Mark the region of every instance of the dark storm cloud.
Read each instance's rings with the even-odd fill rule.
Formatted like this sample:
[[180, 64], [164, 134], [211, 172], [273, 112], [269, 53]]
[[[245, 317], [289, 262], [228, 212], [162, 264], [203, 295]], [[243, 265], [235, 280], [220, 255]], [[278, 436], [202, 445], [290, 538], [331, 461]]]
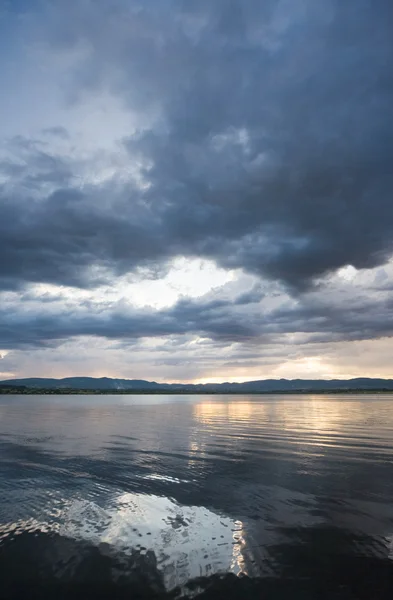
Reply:
[[[26, 281], [46, 281], [81, 286], [93, 285], [112, 275], [158, 264], [176, 255], [208, 257], [227, 268], [240, 268], [303, 289], [315, 279], [348, 263], [362, 269], [383, 263], [393, 251], [393, 174], [391, 159], [393, 155], [392, 4], [384, 0], [306, 0], [284, 1], [144, 2], [69, 2], [65, 12], [55, 3], [44, 33], [51, 35], [51, 52], [67, 52], [81, 47], [88, 48], [69, 78], [69, 98], [76, 102], [87, 92], [110, 89], [131, 111], [148, 116], [153, 124], [132, 136], [124, 130], [124, 142], [133, 165], [136, 160], [145, 165], [144, 176], [151, 186], [144, 189], [114, 181], [81, 189], [61, 160], [42, 150], [24, 148], [26, 172], [18, 175], [19, 164], [2, 163], [9, 177], [22, 177], [23, 185], [0, 192], [0, 275], [3, 287], [15, 287]], [[41, 201], [31, 199], [30, 186], [43, 192]], [[55, 189], [45, 191], [49, 182]]]
[[263, 348], [284, 343], [288, 346], [308, 343], [319, 344], [343, 341], [366, 340], [393, 335], [393, 299], [389, 296], [361, 297], [334, 303], [323, 294], [307, 294], [301, 302], [286, 301], [274, 308], [255, 303], [254, 293], [250, 293], [249, 304], [243, 294], [231, 300], [205, 298], [195, 299], [182, 299], [170, 308], [155, 310], [148, 308], [136, 309], [122, 302], [97, 304], [91, 301], [47, 304], [43, 307], [39, 301], [28, 304], [28, 298], [17, 305], [10, 302], [0, 307], [0, 333], [1, 347], [5, 349], [59, 345], [65, 340], [80, 336], [94, 336], [115, 340], [127, 345], [141, 338], [162, 337], [169, 338], [165, 345], [170, 352], [172, 347], [179, 349], [182, 345], [181, 336], [200, 336], [216, 343], [225, 346], [238, 343]]
[[[220, 341], [240, 341], [250, 339], [257, 334], [252, 317], [232, 311], [238, 301], [210, 300], [200, 302], [191, 300], [180, 300], [171, 308], [159, 311], [150, 309], [135, 309], [121, 303], [109, 305], [87, 302], [79, 302], [77, 309], [74, 305], [59, 304], [42, 309], [40, 297], [39, 301], [38, 305], [25, 309], [23, 301], [17, 306], [0, 308], [0, 333], [1, 347], [7, 349], [16, 347], [37, 346], [61, 342], [70, 337], [83, 336], [101, 336], [109, 339], [130, 340], [148, 337], [194, 334], [201, 334]], [[28, 295], [24, 295], [24, 302], [29, 301]]]
[[78, 177], [74, 175], [75, 163], [63, 157], [50, 154], [44, 144], [19, 137], [12, 140], [9, 146], [14, 152], [0, 162], [0, 174], [6, 179], [0, 191], [0, 289], [15, 289], [27, 282], [47, 282], [83, 287], [89, 287], [107, 281], [109, 275], [121, 273], [143, 266], [147, 260], [159, 255], [163, 258], [162, 243], [154, 216], [140, 210], [127, 200], [134, 194], [130, 185], [119, 194], [115, 181], [99, 186], [79, 185]]

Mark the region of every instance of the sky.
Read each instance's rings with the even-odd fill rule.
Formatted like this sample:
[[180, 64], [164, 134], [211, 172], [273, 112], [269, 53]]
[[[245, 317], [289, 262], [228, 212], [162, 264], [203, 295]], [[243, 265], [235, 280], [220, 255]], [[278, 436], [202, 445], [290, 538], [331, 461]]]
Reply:
[[389, 0], [85, 0], [0, 0], [0, 378], [90, 375], [167, 381], [214, 382], [274, 378], [308, 378], [393, 377], [393, 38], [393, 7]]

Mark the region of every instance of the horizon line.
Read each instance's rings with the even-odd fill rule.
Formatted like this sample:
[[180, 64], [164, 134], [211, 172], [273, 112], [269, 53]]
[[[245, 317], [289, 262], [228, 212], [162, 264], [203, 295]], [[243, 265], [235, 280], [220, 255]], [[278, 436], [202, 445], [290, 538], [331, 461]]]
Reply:
[[5, 379], [0, 379], [0, 383], [6, 382], [37, 379], [61, 380], [74, 379], [91, 379], [102, 380], [102, 379], [131, 381], [140, 381], [160, 385], [201, 385], [206, 386], [210, 385], [241, 384], [266, 381], [313, 381], [317, 382], [334, 381], [351, 381], [360, 379], [393, 381], [393, 376], [389, 377], [379, 377], [361, 376], [341, 378], [337, 377], [313, 378], [298, 377], [296, 378], [283, 377], [277, 378], [273, 377], [252, 379], [248, 379], [237, 381], [224, 380], [219, 382], [215, 381], [172, 381], [174, 380], [159, 381], [134, 377], [135, 378], [102, 376], [78, 375], [72, 375], [64, 377], [30, 376], [24, 377], [12, 377]]

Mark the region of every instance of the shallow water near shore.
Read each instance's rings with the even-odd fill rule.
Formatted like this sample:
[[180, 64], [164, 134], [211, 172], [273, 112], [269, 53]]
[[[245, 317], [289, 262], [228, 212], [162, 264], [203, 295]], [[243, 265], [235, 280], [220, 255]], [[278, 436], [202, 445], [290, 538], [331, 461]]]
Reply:
[[0, 396], [0, 557], [2, 589], [11, 596], [23, 584], [46, 586], [96, 585], [97, 581], [140, 596], [170, 594], [194, 596], [230, 580], [229, 592], [240, 596], [257, 594], [252, 585], [268, 585], [265, 597], [296, 598], [296, 589], [321, 590], [335, 598], [381, 598], [393, 590], [393, 395], [263, 396]]

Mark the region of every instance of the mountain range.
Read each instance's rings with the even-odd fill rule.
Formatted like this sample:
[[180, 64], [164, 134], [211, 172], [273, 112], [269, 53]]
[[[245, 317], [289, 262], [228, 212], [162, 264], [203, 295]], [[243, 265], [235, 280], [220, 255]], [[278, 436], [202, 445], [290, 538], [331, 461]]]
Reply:
[[51, 390], [60, 389], [79, 390], [116, 391], [167, 392], [183, 392], [248, 393], [255, 393], [309, 391], [365, 390], [393, 390], [393, 379], [356, 378], [347, 380], [335, 379], [330, 380], [278, 379], [271, 379], [251, 381], [240, 383], [214, 383], [198, 384], [160, 383], [134, 379], [123, 379], [83, 377], [69, 377], [64, 379], [42, 378], [27, 378], [6, 380], [0, 381], [0, 387], [23, 387], [31, 389], [39, 388]]

